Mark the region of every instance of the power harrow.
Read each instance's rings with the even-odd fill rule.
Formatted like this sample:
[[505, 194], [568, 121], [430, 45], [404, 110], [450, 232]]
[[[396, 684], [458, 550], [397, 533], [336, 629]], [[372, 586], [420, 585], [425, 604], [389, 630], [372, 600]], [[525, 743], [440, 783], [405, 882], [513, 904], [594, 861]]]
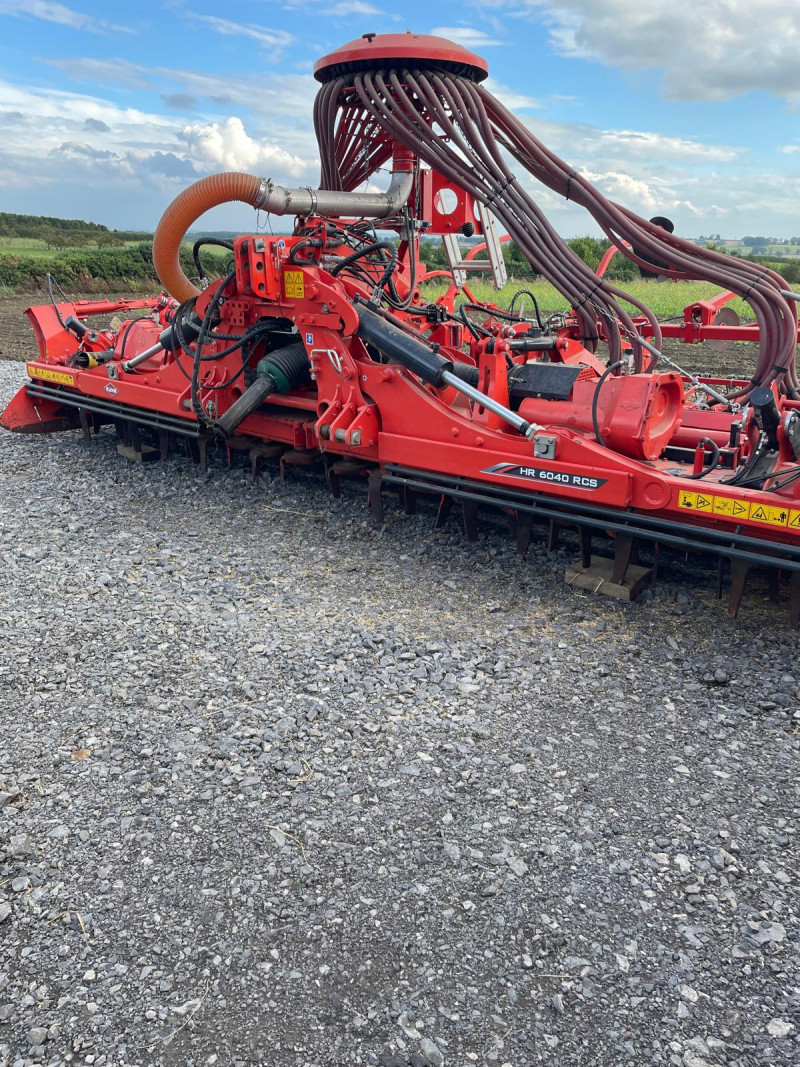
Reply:
[[[664, 219], [646, 220], [604, 197], [586, 178], [552, 153], [483, 84], [489, 68], [482, 58], [442, 38], [410, 34], [366, 35], [317, 61], [314, 119], [321, 160], [320, 188], [286, 188], [247, 173], [224, 173], [202, 179], [183, 191], [166, 210], [155, 233], [153, 257], [165, 291], [156, 301], [52, 302], [28, 310], [40, 351], [27, 365], [29, 381], [5, 409], [0, 423], [12, 432], [43, 433], [80, 428], [88, 440], [106, 424], [116, 426], [123, 455], [167, 458], [181, 440], [202, 464], [211, 442], [248, 455], [255, 475], [264, 459], [321, 466], [337, 495], [342, 477], [364, 477], [370, 509], [380, 518], [386, 491], [397, 489], [408, 511], [423, 493], [438, 500], [440, 524], [457, 504], [469, 538], [476, 538], [478, 509], [490, 508], [507, 518], [524, 553], [537, 519], [549, 523], [551, 546], [565, 527], [578, 530], [581, 560], [567, 573], [581, 587], [632, 597], [649, 571], [636, 558], [640, 545], [712, 555], [731, 565], [729, 612], [736, 614], [749, 570], [766, 567], [774, 600], [788, 581], [791, 621], [800, 625], [800, 387], [795, 366], [798, 297], [774, 271], [684, 241]], [[693, 304], [680, 326], [663, 326], [646, 306], [574, 255], [538, 206], [529, 177], [587, 209], [618, 250], [646, 270], [670, 279], [706, 279], [721, 286], [721, 300]], [[220, 280], [188, 279], [178, 259], [184, 235], [207, 209], [233, 200], [294, 221], [292, 235], [247, 235], [232, 240], [227, 273]], [[475, 299], [465, 281], [470, 270], [491, 270], [497, 286], [506, 279], [496, 224], [564, 298], [566, 311], [544, 318], [528, 295], [504, 308]], [[667, 333], [684, 341], [743, 339], [758, 343], [756, 364], [749, 380], [705, 378], [683, 373], [662, 351]], [[450, 262], [450, 290], [434, 301], [425, 295], [424, 237], [441, 236]], [[718, 313], [732, 293], [742, 297], [753, 310], [753, 325], [738, 325]], [[611, 539], [612, 559], [591, 553], [595, 536]], [[91, 315], [117, 313], [112, 329], [91, 328]], [[476, 235], [484, 243], [462, 258], [459, 237]]]

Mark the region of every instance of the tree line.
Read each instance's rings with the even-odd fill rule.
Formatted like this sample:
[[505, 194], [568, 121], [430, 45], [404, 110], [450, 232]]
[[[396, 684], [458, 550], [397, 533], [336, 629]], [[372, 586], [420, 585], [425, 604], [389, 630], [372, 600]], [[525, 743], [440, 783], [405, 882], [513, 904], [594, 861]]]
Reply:
[[149, 235], [141, 232], [131, 231], [110, 230], [104, 225], [83, 220], [0, 212], [0, 243], [11, 239], [42, 240], [48, 249], [75, 248], [93, 244], [99, 247], [123, 246], [126, 241], [145, 239]]

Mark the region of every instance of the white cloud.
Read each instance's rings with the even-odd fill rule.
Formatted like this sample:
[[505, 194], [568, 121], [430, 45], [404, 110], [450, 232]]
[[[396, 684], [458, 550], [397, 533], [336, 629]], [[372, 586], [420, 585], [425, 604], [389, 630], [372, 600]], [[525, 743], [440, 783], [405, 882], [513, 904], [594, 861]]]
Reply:
[[491, 37], [482, 30], [467, 26], [440, 26], [431, 30], [432, 35], [443, 37], [463, 46], [468, 49], [478, 49], [487, 47], [498, 46], [504, 44], [502, 40]]
[[507, 107], [512, 110], [534, 110], [541, 109], [544, 105], [544, 101], [540, 98], [535, 98], [518, 92], [498, 82], [490, 76], [484, 83], [485, 87]]
[[666, 95], [673, 99], [727, 100], [752, 90], [766, 91], [800, 106], [800, 64], [796, 63], [800, 46], [800, 19], [796, 0], [563, 0], [509, 0], [510, 10], [531, 15], [548, 25], [550, 39], [556, 50], [568, 56], [591, 57], [624, 69], [664, 69], [663, 82]]
[[678, 163], [684, 165], [696, 164], [708, 166], [733, 161], [742, 154], [741, 150], [731, 146], [710, 144], [696, 140], [669, 136], [650, 131], [603, 129], [587, 123], [558, 123], [530, 116], [524, 120], [534, 134], [549, 148], [573, 161], [580, 158], [601, 156], [618, 160], [628, 169], [644, 166], [652, 169], [652, 161]]
[[[21, 135], [31, 154], [54, 147], [48, 141], [52, 136], [61, 141], [69, 138], [70, 130], [84, 126], [88, 119], [111, 128], [124, 128], [129, 137], [144, 136], [151, 141], [160, 142], [174, 127], [173, 119], [132, 108], [125, 108], [99, 97], [59, 90], [31, 88], [0, 81], [0, 107], [18, 111], [29, 124], [27, 133], [23, 125]], [[98, 126], [96, 131], [102, 139], [110, 136]]]
[[277, 59], [282, 50], [294, 40], [293, 36], [285, 31], [268, 29], [260, 25], [240, 23], [213, 16], [189, 13], [191, 18], [204, 23], [215, 32], [223, 36], [241, 36], [255, 41], [261, 45], [276, 50], [273, 58]]
[[[691, 237], [699, 234], [719, 231], [729, 238], [757, 232], [783, 238], [794, 233], [797, 221], [796, 182], [793, 176], [742, 172], [725, 173], [715, 172], [701, 176], [675, 171], [664, 174], [623, 172], [598, 160], [595, 166], [578, 165], [577, 169], [612, 199], [646, 217], [658, 214], [672, 218], [680, 235]], [[600, 229], [587, 212], [528, 178], [524, 183], [562, 235], [600, 234]]]
[[680, 183], [651, 177], [649, 181], [616, 171], [608, 171], [603, 173], [593, 172], [584, 168], [579, 168], [582, 175], [595, 185], [608, 198], [621, 204], [646, 216], [683, 209], [694, 215], [700, 214], [700, 210], [676, 188]]
[[341, 17], [367, 15], [380, 15], [384, 13], [381, 10], [372, 4], [361, 0], [341, 0], [332, 6], [323, 9], [323, 13], [329, 15], [336, 17]]
[[[570, 165], [600, 189], [607, 197], [647, 217], [663, 213], [674, 219], [680, 232], [689, 237], [726, 224], [733, 234], [752, 231], [754, 218], [759, 214], [749, 199], [742, 203], [743, 191], [753, 192], [761, 178], [733, 170], [742, 152], [737, 148], [664, 135], [651, 131], [602, 129], [590, 124], [558, 123], [530, 115], [523, 121], [544, 144], [569, 161]], [[564, 235], [600, 232], [589, 213], [554, 193], [527, 174], [522, 181]], [[789, 227], [786, 203], [782, 203], [768, 230]], [[515, 172], [520, 173], [521, 166], [515, 163]]]
[[274, 122], [275, 118], [298, 120], [310, 131], [313, 101], [319, 86], [310, 74], [286, 74], [277, 72], [228, 74], [222, 80], [217, 74], [171, 67], [152, 67], [136, 64], [121, 58], [97, 59], [86, 57], [64, 57], [42, 60], [58, 70], [71, 79], [106, 85], [119, 85], [129, 89], [153, 88], [167, 82], [179, 85], [187, 93], [227, 108], [233, 106], [267, 116]]
[[778, 151], [784, 154], [789, 155], [794, 154], [800, 152], [800, 144], [789, 144], [785, 145], [779, 146]]
[[119, 33], [136, 33], [134, 29], [130, 27], [111, 23], [104, 19], [77, 11], [53, 0], [28, 0], [23, 4], [18, 0], [0, 0], [0, 15], [7, 15], [22, 18], [32, 18], [53, 23], [80, 31], [100, 34]]
[[203, 125], [186, 125], [181, 136], [186, 143], [188, 157], [203, 165], [211, 164], [222, 169], [252, 171], [266, 169], [270, 171], [278, 170], [283, 174], [299, 177], [306, 173], [310, 163], [269, 142], [249, 137], [240, 118], [230, 117], [224, 123], [215, 122]]
[[[189, 126], [178, 116], [165, 116], [123, 107], [101, 97], [0, 83], [0, 181], [7, 193], [5, 209], [86, 218], [118, 227], [151, 228], [170, 199], [189, 182], [214, 171], [231, 168], [254, 170], [286, 185], [315, 183], [318, 173], [316, 146], [310, 131], [283, 138], [279, 125], [269, 128], [274, 138], [265, 139], [236, 116], [219, 123], [201, 121]], [[231, 207], [219, 227], [251, 225], [250, 215]]]

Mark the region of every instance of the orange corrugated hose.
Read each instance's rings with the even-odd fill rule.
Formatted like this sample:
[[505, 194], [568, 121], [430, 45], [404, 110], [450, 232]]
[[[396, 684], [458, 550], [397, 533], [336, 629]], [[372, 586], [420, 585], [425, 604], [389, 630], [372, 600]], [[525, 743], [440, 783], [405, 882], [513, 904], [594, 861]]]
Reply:
[[179, 254], [181, 243], [187, 231], [197, 219], [212, 207], [234, 201], [239, 201], [256, 206], [262, 187], [262, 180], [255, 176], [239, 172], [229, 172], [209, 176], [193, 184], [179, 194], [166, 209], [155, 231], [153, 245], [153, 261], [159, 279], [169, 293], [176, 299], [181, 302], [199, 293], [198, 288], [191, 283], [184, 273], [179, 262]]

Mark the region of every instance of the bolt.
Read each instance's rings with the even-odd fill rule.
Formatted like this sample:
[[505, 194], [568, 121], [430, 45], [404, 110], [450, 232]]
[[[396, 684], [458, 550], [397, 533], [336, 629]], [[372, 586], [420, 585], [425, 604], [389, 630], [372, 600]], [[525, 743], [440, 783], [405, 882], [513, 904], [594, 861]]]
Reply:
[[351, 433], [350, 438], [350, 445], [357, 446], [361, 444], [362, 436], [360, 430], [356, 430]]
[[330, 424], [323, 424], [320, 428], [320, 436], [324, 439], [329, 439], [330, 435]]

